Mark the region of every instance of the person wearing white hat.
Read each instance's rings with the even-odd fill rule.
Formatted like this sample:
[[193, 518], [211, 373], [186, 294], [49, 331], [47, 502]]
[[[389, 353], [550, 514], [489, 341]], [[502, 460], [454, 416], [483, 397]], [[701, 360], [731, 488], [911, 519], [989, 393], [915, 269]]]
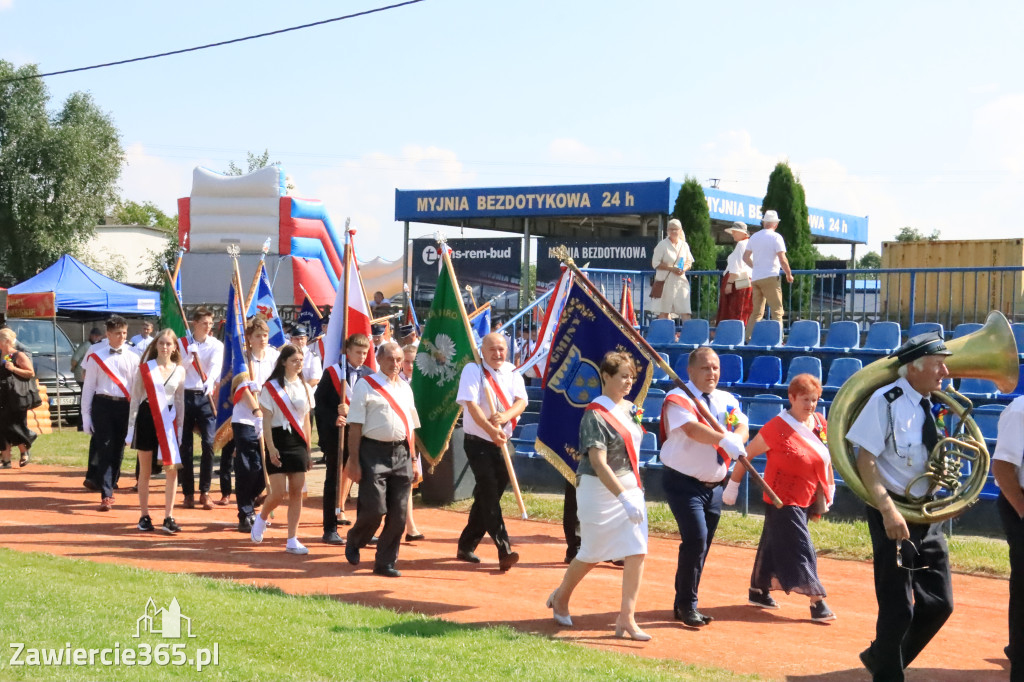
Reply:
[[735, 242], [734, 251], [729, 255], [720, 285], [719, 304], [715, 324], [727, 319], [737, 319], [746, 324], [752, 310], [752, 301], [751, 268], [743, 261], [749, 242], [749, 235], [746, 224], [739, 222], [735, 222], [725, 230], [731, 235]]
[[[691, 319], [690, 286], [685, 274], [693, 265], [693, 257], [686, 241], [681, 222], [673, 218], [667, 224], [667, 237], [656, 245], [652, 258], [652, 266], [655, 270], [655, 276], [652, 288], [652, 310], [658, 314], [659, 318], [666, 319], [675, 314], [683, 321]], [[659, 283], [663, 287], [659, 297], [654, 295]]]
[[754, 326], [764, 317], [764, 306], [766, 302], [771, 310], [771, 318], [781, 323], [784, 313], [781, 284], [779, 280], [780, 269], [785, 273], [788, 284], [794, 281], [786, 253], [786, 246], [782, 236], [775, 231], [780, 222], [776, 210], [767, 210], [762, 219], [762, 229], [750, 237], [748, 246], [743, 259], [746, 264], [752, 268], [752, 314], [747, 323], [746, 330], [746, 338], [749, 342]]

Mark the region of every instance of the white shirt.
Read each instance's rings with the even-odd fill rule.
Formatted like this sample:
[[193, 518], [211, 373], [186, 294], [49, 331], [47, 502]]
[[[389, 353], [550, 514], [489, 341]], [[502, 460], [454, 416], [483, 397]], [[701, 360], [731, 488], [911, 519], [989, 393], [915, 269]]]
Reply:
[[993, 459], [1007, 462], [1017, 467], [1018, 471], [1018, 481], [1023, 489], [1024, 487], [1024, 443], [1024, 396], [1014, 399], [1002, 412], [998, 421], [998, 436]]
[[[882, 387], [874, 392], [850, 428], [846, 438], [851, 442], [875, 455], [880, 479], [886, 489], [893, 494], [907, 497], [906, 486], [926, 470], [929, 454], [922, 440], [922, 427], [924, 423], [924, 412], [920, 404], [922, 395], [913, 389], [904, 377], [895, 382]], [[915, 484], [911, 492], [916, 495], [926, 495], [929, 490], [928, 482], [922, 479]], [[903, 393], [890, 403], [884, 395], [893, 388], [899, 388]]]
[[[362, 425], [362, 436], [376, 440], [387, 442], [406, 441], [407, 435], [402, 419], [393, 409], [387, 399], [369, 384], [365, 378], [360, 378], [354, 388], [347, 422]], [[370, 375], [386, 389], [403, 409], [412, 421], [410, 427], [414, 429], [420, 426], [410, 385], [398, 377], [393, 383], [381, 371]]]
[[749, 243], [749, 238], [736, 243], [733, 251], [728, 258], [725, 273], [729, 274], [744, 275], [751, 276], [751, 268], [744, 262], [743, 257], [747, 250]]
[[92, 346], [83, 364], [86, 370], [85, 383], [82, 390], [81, 407], [84, 422], [92, 422], [92, 404], [94, 396], [104, 396], [127, 399], [127, 397], [103, 369], [93, 364], [100, 361], [116, 375], [129, 395], [139, 366], [140, 358], [131, 347], [124, 344], [119, 347], [120, 353], [111, 350], [108, 342]]
[[[183, 384], [185, 376], [185, 369], [180, 365], [176, 365], [172, 373], [163, 384], [168, 405], [174, 408], [175, 433], [181, 434], [184, 415], [184, 391]], [[131, 401], [128, 424], [130, 429], [134, 429], [136, 422], [139, 408], [142, 402], [148, 399], [141, 371], [138, 371], [131, 388]], [[162, 378], [157, 371], [153, 376], [159, 382]], [[146, 409], [151, 409], [147, 402]]]
[[[666, 403], [664, 417], [667, 421], [666, 429], [667, 437], [661, 448], [660, 458], [663, 464], [679, 472], [705, 482], [714, 483], [721, 481], [727, 475], [728, 467], [724, 462], [719, 462], [719, 456], [715, 446], [697, 442], [685, 434], [681, 426], [691, 422], [698, 422], [697, 416], [690, 411], [677, 405]], [[746, 415], [742, 413], [738, 400], [730, 393], [716, 389], [709, 394], [710, 405], [702, 399], [702, 391], [689, 381], [687, 386], [698, 400], [702, 401], [719, 423], [724, 426], [731, 408], [741, 424], [749, 424]], [[688, 401], [688, 397], [679, 387], [669, 392], [668, 396], [677, 395]]]
[[145, 336], [142, 334], [138, 334], [130, 339], [130, 343], [134, 346], [137, 352], [141, 355], [152, 341], [155, 339], [151, 336]]
[[[456, 401], [464, 407], [469, 401], [478, 404], [484, 416], [488, 418], [494, 413], [491, 409], [487, 394], [483, 389], [484, 379], [479, 365], [470, 363], [464, 367], [461, 376]], [[511, 406], [517, 399], [528, 400], [524, 380], [511, 363], [504, 362], [498, 370], [492, 374]], [[467, 410], [462, 418], [465, 433], [493, 442], [491, 436], [479, 426]], [[505, 424], [503, 428], [507, 436], [511, 436], [513, 430], [511, 421]], [[497, 412], [503, 411], [500, 399], [492, 394]]]
[[318, 381], [322, 378], [323, 370], [320, 358], [312, 352], [313, 351], [308, 345], [304, 351], [303, 358], [302, 377], [307, 381]]
[[[284, 391], [291, 403], [293, 413], [301, 427], [306, 414], [315, 407], [315, 400], [312, 393], [301, 378], [294, 381], [282, 380]], [[271, 414], [270, 426], [284, 428], [288, 430], [293, 430], [287, 416], [279, 406], [269, 390], [264, 389], [260, 390], [259, 402], [260, 406]]]
[[[213, 386], [219, 379], [222, 368], [224, 349], [222, 343], [210, 334], [202, 342], [194, 340], [189, 345], [190, 357], [183, 359], [182, 363], [186, 369], [185, 390], [201, 390], [208, 394], [212, 391]], [[192, 362], [192, 356], [197, 357], [199, 363], [207, 377], [207, 381], [205, 385]]]
[[778, 276], [781, 268], [778, 254], [787, 252], [786, 246], [782, 236], [778, 234], [776, 230], [762, 229], [745, 241], [749, 242], [747, 249], [751, 254], [753, 265], [752, 281]]
[[[267, 346], [262, 359], [249, 355], [249, 360], [253, 375], [250, 379], [262, 387], [269, 377], [276, 363], [279, 353], [275, 348]], [[255, 425], [252, 410], [248, 405], [247, 401], [242, 400], [233, 406], [231, 423], [238, 423], [247, 424], [251, 426]]]

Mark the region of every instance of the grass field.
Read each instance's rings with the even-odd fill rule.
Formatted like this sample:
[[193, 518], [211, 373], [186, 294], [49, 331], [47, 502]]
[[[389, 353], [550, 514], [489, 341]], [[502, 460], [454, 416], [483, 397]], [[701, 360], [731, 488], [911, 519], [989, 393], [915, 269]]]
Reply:
[[[341, 603], [328, 596], [290, 596], [277, 591], [187, 575], [176, 575], [0, 549], [0, 562], [4, 567], [0, 583], [0, 640], [26, 645], [18, 660], [30, 661], [28, 649], [112, 649], [141, 651], [149, 646], [154, 663], [147, 666], [100, 666], [54, 666], [11, 665], [14, 647], [0, 658], [0, 680], [76, 680], [99, 679], [140, 680], [185, 679], [238, 680], [531, 680], [653, 680], [721, 681], [759, 679], [675, 662], [616, 654], [517, 632], [507, 627], [471, 627], [416, 615]], [[150, 597], [159, 609], [177, 598], [182, 614], [189, 617], [194, 639], [164, 639], [148, 632], [135, 639], [137, 621]], [[161, 651], [173, 661], [198, 657], [200, 649], [217, 650], [218, 663], [197, 671], [195, 665], [156, 665], [157, 651], [168, 643], [187, 642], [180, 651]]]

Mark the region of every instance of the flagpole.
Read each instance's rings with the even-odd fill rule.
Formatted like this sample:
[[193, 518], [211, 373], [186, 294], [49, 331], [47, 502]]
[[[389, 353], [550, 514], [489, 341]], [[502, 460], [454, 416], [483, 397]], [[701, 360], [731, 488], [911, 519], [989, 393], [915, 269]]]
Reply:
[[[676, 374], [671, 367], [643, 337], [637, 330], [632, 327], [599, 290], [578, 268], [563, 246], [554, 252], [577, 276], [577, 280], [590, 291], [607, 310], [610, 316], [616, 319], [616, 323], [622, 331], [643, 347], [660, 368], [666, 373], [676, 386], [684, 392], [711, 427], [718, 433], [725, 433], [725, 429], [711, 413], [701, 400], [697, 399], [689, 388]], [[755, 481], [771, 499], [776, 508], [782, 508], [783, 502], [748, 460], [747, 456], [741, 456], [737, 460], [748, 472]]]
[[[343, 250], [343, 298], [341, 326], [341, 346], [339, 358], [339, 364], [342, 370], [342, 386], [341, 405], [345, 404], [345, 394], [349, 391], [348, 380], [348, 361], [345, 349], [348, 333], [348, 314], [350, 286], [350, 268], [354, 260], [351, 244], [351, 240], [354, 230], [350, 230], [350, 218], [346, 218], [344, 236], [345, 240]], [[345, 446], [346, 426], [338, 426], [339, 431], [337, 461], [337, 472], [336, 476], [337, 484], [336, 496], [337, 504], [335, 516], [344, 511], [346, 501], [341, 498], [345, 473], [344, 459], [343, 455]], [[337, 311], [332, 311], [332, 317], [336, 315]]]
[[[521, 518], [525, 520], [528, 516], [509, 451], [510, 444], [507, 439], [505, 443], [501, 448], [502, 455], [509, 475], [509, 481], [521, 513]], [[475, 345], [471, 343], [473, 355], [481, 373], [481, 382], [488, 400], [490, 411], [492, 415], [496, 413], [495, 398], [488, 384], [484, 379], [485, 371], [482, 358], [479, 354]], [[444, 265], [453, 284], [453, 289], [458, 293], [457, 279], [443, 239], [438, 234]], [[469, 325], [464, 303], [461, 296], [457, 294], [456, 299], [469, 340], [473, 338], [472, 331]]]
[[473, 291], [472, 286], [467, 284], [464, 288], [467, 292], [469, 294], [470, 300], [475, 311], [478, 307]]
[[303, 293], [305, 297], [311, 304], [319, 319], [323, 320], [323, 317], [319, 310], [317, 306], [308, 292], [303, 285], [299, 282], [299, 286]]
[[[261, 274], [265, 265], [265, 260], [270, 248], [271, 238], [267, 237], [262, 247], [262, 252], [260, 260], [244, 302], [243, 309], [243, 320], [245, 311], [248, 311], [256, 292]], [[235, 270], [238, 271], [238, 257], [237, 253], [231, 257], [235, 260]], [[239, 274], [239, 282], [240, 280], [240, 272]]]

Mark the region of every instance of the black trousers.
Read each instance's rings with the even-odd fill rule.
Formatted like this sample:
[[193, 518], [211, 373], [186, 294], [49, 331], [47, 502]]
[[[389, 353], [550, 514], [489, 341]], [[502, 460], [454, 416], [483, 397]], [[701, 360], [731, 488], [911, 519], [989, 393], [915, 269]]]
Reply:
[[384, 518], [384, 527], [380, 533], [376, 550], [375, 567], [393, 566], [396, 562], [407, 519], [407, 503], [413, 477], [412, 463], [406, 442], [387, 443], [363, 437], [360, 442], [359, 457], [361, 475], [357, 505], [357, 518], [347, 536], [347, 545], [359, 549], [366, 545], [376, 532]]
[[683, 612], [697, 608], [699, 585], [704, 565], [720, 519], [722, 490], [720, 486], [709, 487], [697, 479], [666, 466], [663, 471], [663, 486], [669, 506], [679, 528], [681, 539], [678, 552], [675, 585], [674, 608]]
[[1001, 493], [996, 503], [1009, 546], [1010, 567], [1009, 594], [1009, 638], [1010, 676], [1011, 682], [1024, 682], [1024, 521]]
[[571, 481], [566, 480], [565, 487], [562, 525], [566, 544], [566, 558], [570, 560], [576, 556], [581, 545], [580, 528], [576, 492], [576, 488]]
[[910, 540], [917, 549], [916, 554], [906, 541], [902, 543], [902, 558], [905, 567], [928, 567], [913, 571], [898, 567], [896, 561], [897, 543], [886, 536], [882, 515], [875, 508], [867, 507], [867, 520], [872, 542], [875, 590], [878, 609], [875, 638], [869, 649], [875, 664], [874, 679], [878, 682], [904, 680], [903, 670], [913, 661], [952, 614], [953, 602], [947, 544], [939, 523], [927, 525], [909, 524]]
[[236, 487], [235, 494], [239, 521], [255, 514], [253, 502], [265, 489], [262, 457], [259, 436], [254, 426], [240, 423], [231, 423], [234, 438]]
[[93, 397], [92, 410], [92, 417], [94, 432], [92, 439], [94, 443], [97, 465], [95, 482], [97, 483], [104, 498], [113, 496], [114, 486], [117, 482], [125, 448], [130, 404], [127, 400], [116, 400], [106, 396], [98, 395]]
[[458, 541], [458, 550], [474, 552], [486, 533], [490, 535], [498, 550], [499, 559], [509, 555], [512, 551], [510, 540], [505, 526], [500, 506], [501, 497], [509, 482], [509, 475], [499, 446], [476, 436], [465, 434], [465, 449], [468, 462], [475, 478], [474, 497], [467, 523]]
[[326, 469], [322, 504], [323, 524], [323, 534], [327, 535], [337, 531], [338, 525], [335, 511], [338, 507], [339, 455], [339, 449], [343, 449], [345, 453], [344, 461], [347, 461], [347, 427], [344, 428], [343, 442], [339, 444], [339, 433], [340, 429], [335, 423], [337, 416], [336, 411], [333, 419], [329, 419], [327, 415], [315, 414], [320, 447], [325, 459]]
[[185, 412], [183, 422], [181, 451], [182, 467], [179, 473], [182, 492], [186, 498], [193, 497], [195, 492], [195, 482], [193, 460], [193, 431], [198, 430], [201, 441], [201, 453], [199, 481], [199, 489], [201, 493], [209, 493], [211, 486], [214, 454], [213, 447], [215, 432], [215, 418], [210, 398], [197, 390], [186, 390], [184, 401]]
[[218, 473], [221, 495], [226, 498], [232, 494], [232, 476], [234, 453], [235, 451], [233, 439], [222, 448], [221, 454], [220, 465]]

